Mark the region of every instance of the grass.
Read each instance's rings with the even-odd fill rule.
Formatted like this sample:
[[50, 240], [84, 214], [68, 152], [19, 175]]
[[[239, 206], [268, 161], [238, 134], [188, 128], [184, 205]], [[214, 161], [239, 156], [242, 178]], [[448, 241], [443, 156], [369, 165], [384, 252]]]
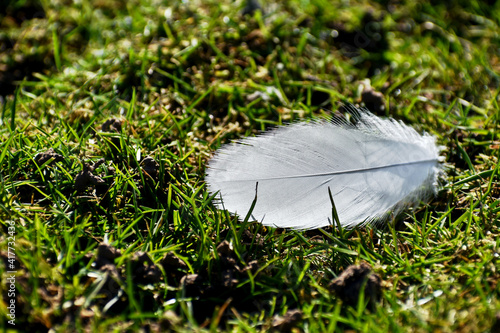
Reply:
[[[0, 219], [3, 233], [0, 237], [1, 315], [7, 319], [9, 300], [16, 299], [15, 327], [1, 320], [2, 329], [9, 331], [219, 331], [265, 331], [288, 328], [276, 325], [279, 317], [300, 309], [299, 320], [289, 321], [290, 330], [317, 332], [350, 331], [371, 332], [493, 332], [500, 308], [499, 264], [500, 242], [498, 162], [500, 105], [499, 6], [476, 1], [451, 6], [441, 2], [391, 3], [299, 1], [273, 2], [260, 11], [242, 16], [243, 2], [220, 1], [165, 2], [149, 0], [64, 2], [60, 1], [6, 1], [0, 32], [0, 92], [3, 96], [0, 121]], [[377, 114], [391, 116], [435, 135], [443, 149], [447, 174], [437, 198], [405, 213], [395, 224], [350, 230], [324, 229], [305, 232], [268, 228], [215, 209], [203, 181], [207, 161], [220, 145], [280, 124], [332, 114], [344, 102], [361, 103], [366, 78], [375, 91], [382, 92], [385, 110]], [[368, 262], [382, 279], [382, 297], [373, 308], [364, 296], [351, 306], [329, 290], [329, 283], [351, 264]], [[8, 297], [10, 271], [15, 269], [15, 298]], [[15, 261], [9, 261], [9, 236], [15, 236]]]

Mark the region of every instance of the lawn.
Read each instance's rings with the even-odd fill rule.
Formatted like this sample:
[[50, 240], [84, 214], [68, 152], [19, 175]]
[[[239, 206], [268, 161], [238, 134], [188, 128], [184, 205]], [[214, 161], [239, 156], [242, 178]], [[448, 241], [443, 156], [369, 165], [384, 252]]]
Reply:
[[[161, 332], [165, 331], [300, 332], [500, 332], [500, 191], [498, 167], [500, 140], [500, 2], [490, 1], [458, 1], [452, 5], [444, 1], [323, 1], [317, 0], [255, 1], [79, 0], [6, 0], [0, 6], [0, 222], [1, 328], [8, 332]], [[272, 228], [216, 208], [204, 180], [208, 161], [221, 145], [282, 125], [337, 115], [345, 103], [364, 106], [380, 117], [391, 117], [435, 136], [442, 149], [443, 171], [437, 196], [382, 223], [348, 229], [329, 227], [306, 231]], [[345, 272], [358, 272], [358, 280], [343, 279]]]

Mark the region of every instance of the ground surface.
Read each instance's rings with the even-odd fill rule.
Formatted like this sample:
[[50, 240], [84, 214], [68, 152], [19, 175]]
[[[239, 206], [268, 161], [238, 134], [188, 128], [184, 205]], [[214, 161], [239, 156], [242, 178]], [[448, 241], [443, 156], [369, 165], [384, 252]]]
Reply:
[[[255, 331], [468, 332], [500, 331], [496, 317], [500, 310], [499, 260], [500, 244], [498, 161], [499, 154], [500, 6], [492, 1], [424, 2], [417, 4], [398, 1], [272, 1], [256, 12], [254, 5], [236, 1], [189, 1], [177, 2], [147, 0], [7, 1], [0, 5], [0, 211], [0, 255], [2, 328], [29, 332], [108, 331]], [[343, 102], [364, 104], [379, 116], [390, 116], [436, 136], [443, 148], [446, 170], [442, 189], [434, 200], [406, 213], [392, 225], [345, 230], [327, 229], [304, 232], [267, 228], [259, 224], [238, 222], [237, 218], [214, 208], [204, 183], [206, 163], [220, 145], [279, 124], [328, 115], [336, 111]]]

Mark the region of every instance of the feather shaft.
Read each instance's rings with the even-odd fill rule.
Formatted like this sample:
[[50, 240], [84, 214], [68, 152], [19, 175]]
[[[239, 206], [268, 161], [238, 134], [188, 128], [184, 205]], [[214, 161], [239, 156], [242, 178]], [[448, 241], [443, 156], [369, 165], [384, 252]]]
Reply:
[[[390, 164], [372, 167], [356, 169], [337, 171], [322, 173], [309, 174], [295, 175], [274, 177], [264, 178], [245, 180], [246, 181], [256, 182], [264, 180], [283, 179], [302, 178], [324, 176], [333, 175], [337, 175], [353, 173], [357, 173], [361, 172], [387, 168], [405, 166], [403, 165], [422, 164], [431, 163], [436, 162], [436, 159], [425, 159], [427, 160], [422, 160], [403, 163]], [[231, 182], [234, 180], [228, 180], [226, 181], [220, 181], [223, 182]]]

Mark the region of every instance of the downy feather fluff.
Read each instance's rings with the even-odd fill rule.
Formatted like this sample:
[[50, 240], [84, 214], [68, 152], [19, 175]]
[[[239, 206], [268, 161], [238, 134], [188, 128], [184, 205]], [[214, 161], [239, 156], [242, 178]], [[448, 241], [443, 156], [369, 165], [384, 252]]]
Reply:
[[346, 120], [326, 119], [283, 126], [254, 137], [246, 138], [222, 147], [209, 162], [206, 179], [210, 193], [217, 193], [216, 206], [244, 217], [249, 211], [255, 198], [256, 203], [250, 217], [268, 226], [299, 229], [314, 229], [332, 224], [332, 205], [329, 193], [330, 189], [339, 219], [343, 227], [349, 228], [382, 220], [390, 214], [396, 214], [402, 209], [425, 199], [437, 190], [437, 177], [440, 169], [439, 162], [440, 149], [436, 144], [434, 137], [426, 133], [421, 135], [412, 128], [398, 121], [379, 118], [368, 111], [350, 105], [349, 109], [354, 119], [354, 125]]

